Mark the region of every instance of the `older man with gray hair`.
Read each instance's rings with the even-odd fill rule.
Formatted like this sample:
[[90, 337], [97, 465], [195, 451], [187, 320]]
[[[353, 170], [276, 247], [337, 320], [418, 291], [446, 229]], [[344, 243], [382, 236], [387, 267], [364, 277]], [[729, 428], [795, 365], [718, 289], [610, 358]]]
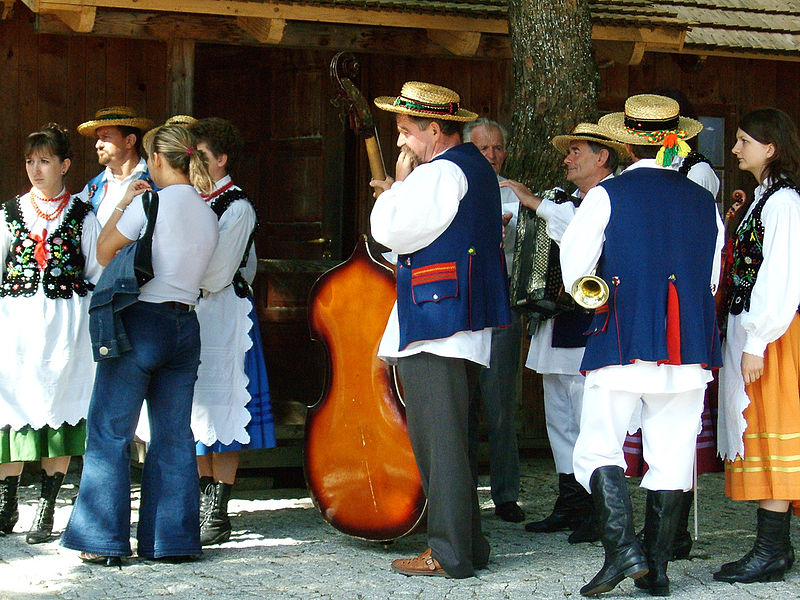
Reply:
[[[491, 366], [480, 369], [479, 384], [472, 392], [470, 404], [470, 457], [473, 476], [477, 485], [477, 471], [481, 399], [488, 430], [491, 492], [496, 515], [508, 522], [521, 522], [525, 516], [518, 504], [520, 482], [519, 459], [515, 416], [518, 403], [518, 380], [521, 346], [521, 315], [513, 313], [509, 327], [492, 329]], [[505, 145], [508, 133], [500, 123], [484, 118], [480, 118], [464, 126], [464, 141], [473, 143], [490, 163], [499, 181], [505, 180], [499, 174], [507, 154]], [[501, 208], [505, 227], [503, 241], [509, 276], [511, 272], [519, 206], [519, 199], [511, 188], [501, 188]]]

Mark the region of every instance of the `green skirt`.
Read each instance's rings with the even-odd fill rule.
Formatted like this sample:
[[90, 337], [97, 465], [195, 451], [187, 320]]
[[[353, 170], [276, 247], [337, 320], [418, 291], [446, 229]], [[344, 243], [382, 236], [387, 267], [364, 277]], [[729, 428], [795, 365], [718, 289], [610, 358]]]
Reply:
[[46, 426], [36, 430], [27, 425], [19, 430], [12, 430], [9, 425], [0, 429], [0, 464], [24, 461], [36, 461], [42, 458], [53, 458], [65, 456], [81, 456], [85, 453], [86, 439], [86, 422], [84, 418], [75, 425], [64, 424], [56, 429]]

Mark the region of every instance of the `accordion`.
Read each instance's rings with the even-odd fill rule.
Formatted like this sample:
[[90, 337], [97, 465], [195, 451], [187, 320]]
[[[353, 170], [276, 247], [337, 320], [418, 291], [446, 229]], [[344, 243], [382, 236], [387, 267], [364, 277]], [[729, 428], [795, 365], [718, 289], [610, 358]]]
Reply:
[[[547, 234], [545, 220], [537, 216], [535, 211], [525, 206], [520, 206], [517, 227], [517, 231], [513, 254], [513, 263], [510, 284], [511, 308], [522, 313], [536, 313], [546, 318], [577, 308], [573, 299], [564, 289], [561, 272], [558, 245]], [[553, 188], [539, 195], [544, 200], [549, 200], [559, 204], [573, 200], [562, 188]]]

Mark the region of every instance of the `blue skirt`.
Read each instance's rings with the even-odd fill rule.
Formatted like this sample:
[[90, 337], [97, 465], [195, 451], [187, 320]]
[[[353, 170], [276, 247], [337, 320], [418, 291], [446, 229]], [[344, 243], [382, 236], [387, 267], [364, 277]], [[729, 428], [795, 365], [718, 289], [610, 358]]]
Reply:
[[253, 346], [245, 353], [245, 372], [250, 380], [246, 388], [252, 398], [247, 405], [247, 409], [252, 417], [246, 428], [251, 440], [247, 445], [234, 441], [230, 444], [224, 444], [217, 442], [209, 447], [199, 442], [196, 445], [196, 455], [202, 455], [247, 449], [257, 449], [272, 448], [276, 446], [273, 417], [271, 407], [268, 380], [256, 310], [254, 305], [250, 312], [249, 317], [253, 324], [249, 333]]

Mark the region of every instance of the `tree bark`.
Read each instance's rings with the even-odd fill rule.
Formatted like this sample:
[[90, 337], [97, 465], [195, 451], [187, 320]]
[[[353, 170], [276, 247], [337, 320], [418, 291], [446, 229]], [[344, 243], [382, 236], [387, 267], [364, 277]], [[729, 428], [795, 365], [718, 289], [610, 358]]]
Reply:
[[569, 132], [578, 122], [596, 121], [599, 73], [593, 57], [591, 41], [592, 26], [588, 0], [509, 0], [509, 23], [514, 79], [512, 98], [513, 115], [511, 126], [511, 139], [504, 171], [508, 177], [523, 182], [534, 191], [545, 190], [564, 182], [563, 158], [549, 142], [553, 136]]

